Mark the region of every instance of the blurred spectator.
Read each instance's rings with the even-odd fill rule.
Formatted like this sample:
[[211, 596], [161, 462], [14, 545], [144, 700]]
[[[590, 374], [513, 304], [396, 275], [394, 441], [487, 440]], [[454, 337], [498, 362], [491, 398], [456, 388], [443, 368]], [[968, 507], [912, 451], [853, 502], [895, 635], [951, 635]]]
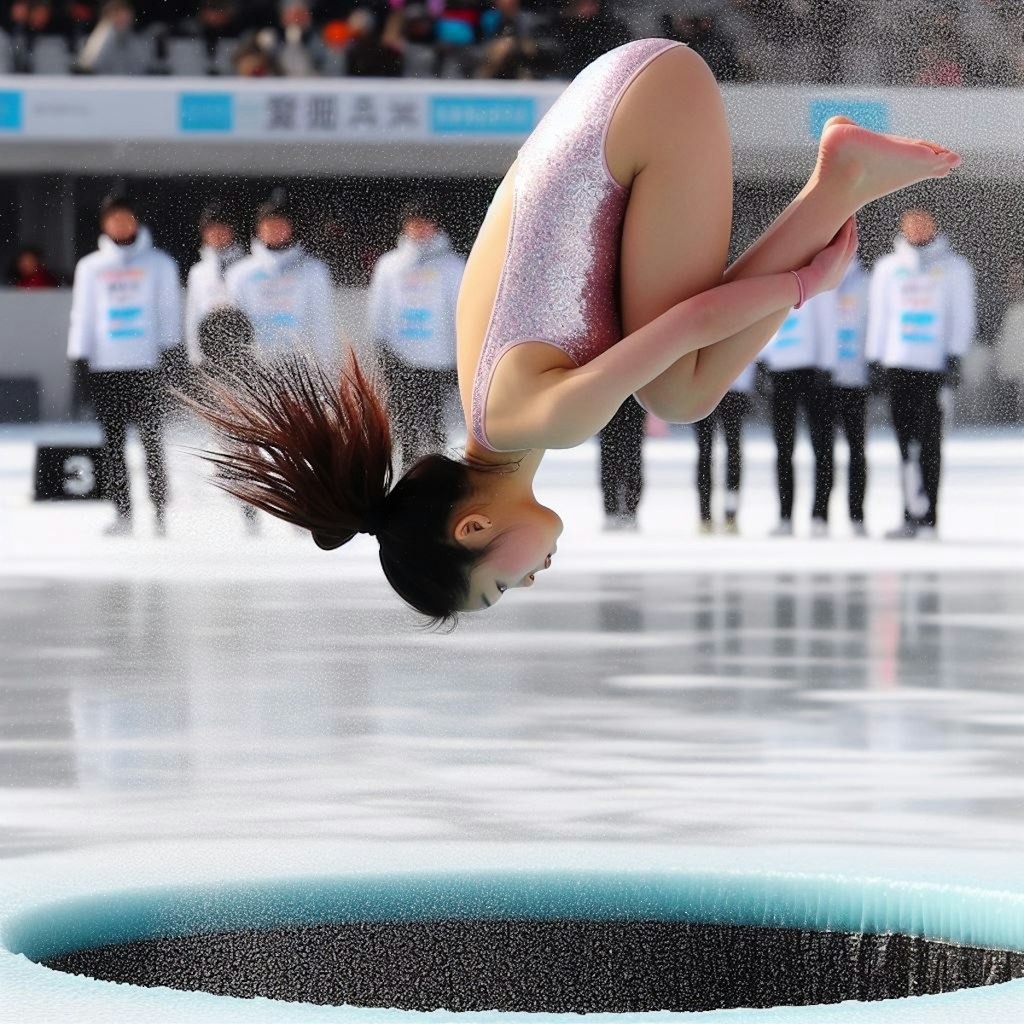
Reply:
[[97, 3], [93, 0], [66, 0], [63, 9], [63, 29], [68, 39], [70, 51], [74, 53], [79, 51], [95, 27], [97, 19]]
[[134, 31], [135, 17], [134, 5], [128, 0], [108, 0], [103, 6], [100, 20], [82, 48], [77, 65], [79, 71], [103, 75], [127, 75], [144, 74], [149, 68], [152, 57], [149, 39]]
[[381, 256], [373, 272], [368, 296], [367, 337], [376, 348], [388, 393], [393, 426], [401, 448], [404, 468], [425, 455], [443, 451], [445, 444], [445, 411], [457, 390], [455, 323], [456, 302], [466, 260], [454, 253], [448, 236], [440, 226], [438, 215], [424, 202], [412, 202], [405, 205], [400, 216], [401, 232], [396, 249]]
[[483, 12], [481, 19], [481, 29], [486, 41], [484, 55], [474, 74], [478, 78], [509, 80], [538, 78], [541, 57], [538, 42], [527, 33], [522, 15], [520, 0], [493, 0], [491, 6]]
[[400, 18], [389, 17], [383, 32], [378, 32], [376, 19], [370, 11], [361, 8], [352, 12], [348, 20], [351, 38], [345, 50], [345, 69], [348, 76], [371, 77], [400, 77], [403, 72], [402, 42], [400, 35]]
[[323, 70], [326, 53], [324, 45], [313, 27], [313, 15], [310, 0], [281, 0], [279, 18], [281, 41], [275, 54], [277, 63], [283, 75], [295, 77], [307, 77], [320, 74]]
[[0, 27], [0, 74], [9, 74], [14, 72], [14, 60], [13, 47], [9, 35]]
[[57, 287], [59, 282], [44, 264], [41, 251], [37, 246], [22, 246], [12, 263], [9, 282], [12, 287], [24, 289], [49, 288]]
[[573, 78], [585, 67], [602, 54], [631, 40], [632, 36], [629, 29], [624, 22], [607, 13], [601, 0], [568, 0], [562, 12], [552, 26], [551, 35], [559, 51], [555, 59], [555, 72], [559, 78]]
[[1024, 263], [1017, 262], [1011, 266], [1008, 275], [1009, 301], [996, 343], [995, 360], [995, 372], [1000, 385], [1009, 391], [1016, 420], [1024, 419]]
[[281, 72], [272, 54], [254, 37], [249, 37], [241, 43], [232, 56], [232, 66], [235, 74], [242, 77], [261, 77], [278, 76]]
[[767, 370], [765, 377], [769, 394], [772, 431], [777, 454], [776, 473], [780, 515], [779, 524], [772, 532], [773, 536], [791, 536], [793, 532], [794, 476], [794, 455], [798, 415], [801, 408], [806, 415], [814, 461], [814, 489], [811, 528], [812, 536], [823, 537], [828, 533], [829, 501], [833, 485], [834, 434], [831, 373], [834, 368], [837, 331], [835, 302], [830, 292], [813, 297], [798, 309], [792, 309], [762, 352], [758, 360]]
[[48, 0], [14, 0], [7, 13], [7, 35], [10, 47], [11, 65], [10, 70], [18, 74], [28, 74], [32, 72], [32, 53], [38, 36], [51, 30], [50, 23], [54, 12]]
[[328, 367], [337, 362], [340, 346], [334, 318], [334, 295], [327, 265], [309, 255], [297, 239], [294, 215], [283, 193], [277, 193], [258, 209], [250, 255], [238, 261], [226, 273], [225, 284], [232, 302], [252, 320], [259, 354], [272, 357], [298, 347], [311, 348]]
[[[212, 310], [202, 317], [196, 328], [196, 342], [200, 360], [205, 372], [214, 377], [228, 375], [243, 375], [254, 358], [255, 333], [251, 322], [244, 312], [232, 306], [223, 306]], [[255, 537], [259, 532], [256, 507], [242, 502], [242, 511], [247, 533]]]
[[848, 509], [853, 535], [861, 537], [867, 535], [864, 517], [864, 506], [867, 482], [866, 443], [866, 417], [869, 379], [865, 351], [868, 311], [869, 277], [856, 255], [851, 261], [842, 281], [831, 293], [835, 306], [835, 353], [830, 363], [832, 370], [832, 401], [837, 429], [845, 436], [849, 452], [848, 467]]
[[13, 71], [26, 74], [33, 70], [33, 53], [37, 39], [41, 36], [56, 34], [59, 29], [55, 22], [52, 0], [15, 0], [10, 7], [7, 20], [9, 37], [13, 60]]
[[717, 79], [724, 82], [735, 81], [741, 77], [740, 65], [735, 48], [730, 40], [720, 31], [714, 18], [709, 12], [695, 16], [680, 14], [663, 14], [661, 19], [662, 35], [667, 38], [686, 43], [703, 58]]
[[958, 60], [949, 52], [936, 45], [925, 45], [919, 51], [914, 84], [922, 86], [960, 86], [964, 84], [963, 70]]
[[955, 390], [959, 384], [961, 359], [971, 345], [976, 328], [974, 271], [966, 259], [951, 250], [948, 239], [938, 234], [933, 214], [924, 208], [905, 210], [894, 251], [877, 262], [871, 276], [866, 351], [868, 360], [884, 366], [893, 424], [901, 457], [904, 498], [904, 523], [888, 535], [893, 539], [936, 536], [944, 410], [943, 389]]
[[68, 358], [73, 361], [77, 380], [87, 377], [96, 413], [104, 432], [102, 455], [106, 485], [118, 517], [106, 533], [121, 536], [132, 532], [132, 508], [125, 454], [126, 431], [129, 424], [137, 426], [145, 452], [150, 498], [155, 508], [158, 535], [164, 534], [167, 486], [162, 437], [163, 391], [160, 372], [168, 353], [180, 344], [180, 291], [178, 268], [169, 255], [153, 247], [149, 230], [139, 223], [134, 206], [123, 195], [106, 198], [100, 210], [101, 235], [98, 250], [79, 261], [75, 271], [68, 343]]
[[211, 311], [232, 304], [225, 282], [227, 270], [245, 256], [245, 251], [237, 244], [233, 224], [223, 205], [213, 200], [201, 213], [198, 224], [201, 243], [200, 260], [189, 271], [186, 284], [185, 337], [189, 360], [196, 367], [204, 361], [199, 335], [199, 324]]
[[818, 50], [822, 82], [839, 83], [845, 80], [845, 56], [854, 40], [851, 35], [851, 25], [856, 24], [861, 35], [857, 41], [862, 44], [870, 42], [870, 35], [865, 37], [864, 32], [869, 20], [860, 0], [818, 0], [813, 8], [814, 16], [810, 30], [810, 34]]
[[222, 38], [235, 38], [239, 33], [238, 0], [201, 0], [194, 15], [181, 21], [178, 27], [178, 34], [200, 39], [204, 42], [208, 56], [211, 60], [215, 57], [218, 43]]

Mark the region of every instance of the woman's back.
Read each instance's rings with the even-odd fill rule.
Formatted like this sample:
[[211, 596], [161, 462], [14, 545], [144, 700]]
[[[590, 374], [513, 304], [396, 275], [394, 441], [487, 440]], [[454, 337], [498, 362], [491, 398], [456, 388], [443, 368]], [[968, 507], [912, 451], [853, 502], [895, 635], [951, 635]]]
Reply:
[[[656, 55], [679, 44], [650, 38], [634, 42], [604, 55], [571, 83], [531, 135], [495, 195], [468, 262], [459, 301], [458, 320], [460, 389], [467, 420], [475, 440], [487, 446], [484, 417], [493, 372], [500, 359], [511, 375], [527, 366], [536, 372], [554, 366], [570, 367], [586, 363], [622, 338], [617, 303], [619, 237], [629, 192], [610, 175], [605, 156], [605, 134], [617, 101], [637, 72]], [[532, 344], [504, 360], [506, 352], [529, 341], [545, 343], [547, 352]], [[502, 405], [502, 378], [494, 379], [493, 404]]]

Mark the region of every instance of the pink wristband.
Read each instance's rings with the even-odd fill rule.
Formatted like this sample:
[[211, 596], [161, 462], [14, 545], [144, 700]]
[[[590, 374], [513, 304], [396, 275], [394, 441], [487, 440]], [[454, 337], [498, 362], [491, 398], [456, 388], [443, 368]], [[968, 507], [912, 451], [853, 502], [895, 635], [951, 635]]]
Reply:
[[800, 309], [805, 301], [805, 291], [803, 283], [797, 271], [789, 271], [797, 280], [799, 292], [799, 297], [797, 302], [793, 308]]

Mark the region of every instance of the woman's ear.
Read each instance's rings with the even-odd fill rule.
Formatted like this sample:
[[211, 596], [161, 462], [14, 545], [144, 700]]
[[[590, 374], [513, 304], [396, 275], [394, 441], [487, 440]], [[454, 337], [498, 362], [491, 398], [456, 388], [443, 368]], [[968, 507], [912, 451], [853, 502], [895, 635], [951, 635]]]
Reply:
[[485, 514], [473, 513], [464, 516], [457, 521], [454, 528], [454, 538], [458, 541], [472, 541], [475, 537], [482, 540], [488, 538], [493, 527], [490, 519]]

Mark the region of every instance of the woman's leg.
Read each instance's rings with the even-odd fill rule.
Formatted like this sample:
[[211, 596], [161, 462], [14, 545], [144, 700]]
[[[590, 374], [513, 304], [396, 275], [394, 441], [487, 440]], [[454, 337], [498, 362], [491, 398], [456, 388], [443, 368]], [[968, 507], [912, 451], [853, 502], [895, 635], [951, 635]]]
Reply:
[[[632, 183], [622, 233], [620, 267], [620, 306], [624, 334], [632, 333], [674, 305], [720, 283], [725, 270], [732, 227], [733, 188], [730, 141], [720, 92], [711, 71], [694, 51], [681, 47], [662, 53], [635, 78], [623, 96], [611, 120], [606, 141], [606, 156], [613, 175], [622, 183]], [[636, 393], [639, 401], [651, 411], [676, 412], [659, 380]], [[666, 375], [688, 376], [696, 362], [696, 353], [679, 361]]]
[[[703, 61], [692, 51], [680, 47], [660, 55], [631, 84], [613, 116], [606, 143], [609, 166], [620, 181], [632, 181], [621, 246], [620, 296], [624, 332], [629, 334], [683, 300], [725, 280], [796, 269], [804, 265], [832, 239], [844, 222], [866, 203], [914, 182], [948, 173], [955, 159], [939, 146], [870, 133], [838, 118], [831, 121], [823, 134], [817, 165], [807, 185], [765, 234], [726, 272], [725, 262], [731, 229], [732, 176], [728, 133], [718, 87]], [[667, 420], [688, 421], [703, 417], [776, 330], [785, 314], [777, 314], [729, 339], [690, 354], [638, 392], [637, 397], [651, 411]]]

